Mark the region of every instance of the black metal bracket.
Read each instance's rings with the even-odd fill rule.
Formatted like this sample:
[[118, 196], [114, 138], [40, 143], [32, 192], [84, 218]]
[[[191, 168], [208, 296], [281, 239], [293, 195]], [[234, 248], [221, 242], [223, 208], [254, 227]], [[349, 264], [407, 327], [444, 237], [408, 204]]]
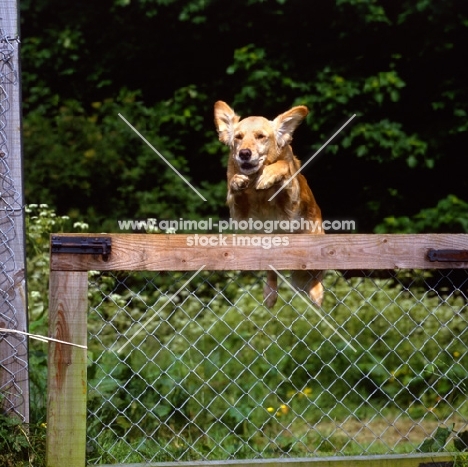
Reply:
[[438, 261], [439, 262], [468, 262], [468, 250], [442, 249], [444, 250], [429, 249], [427, 254], [429, 261], [434, 262]]
[[52, 236], [51, 241], [51, 253], [85, 254], [102, 255], [103, 259], [107, 259], [111, 252], [112, 241], [110, 237], [74, 237]]

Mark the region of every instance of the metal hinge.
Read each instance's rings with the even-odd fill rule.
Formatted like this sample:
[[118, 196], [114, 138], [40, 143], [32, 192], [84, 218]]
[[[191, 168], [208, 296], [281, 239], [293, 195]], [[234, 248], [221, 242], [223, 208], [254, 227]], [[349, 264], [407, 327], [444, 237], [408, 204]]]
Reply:
[[442, 249], [444, 250], [429, 249], [427, 254], [429, 261], [434, 262], [438, 261], [441, 262], [468, 262], [468, 250], [462, 250]]
[[111, 252], [111, 238], [107, 237], [74, 237], [52, 236], [51, 241], [51, 249], [52, 253], [84, 254], [102, 255], [106, 259]]

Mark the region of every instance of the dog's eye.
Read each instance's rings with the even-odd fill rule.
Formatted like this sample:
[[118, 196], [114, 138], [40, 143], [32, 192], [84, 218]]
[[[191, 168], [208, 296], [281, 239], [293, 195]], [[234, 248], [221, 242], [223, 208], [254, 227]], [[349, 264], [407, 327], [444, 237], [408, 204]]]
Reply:
[[258, 134], [256, 135], [256, 139], [261, 140], [265, 139], [266, 136], [265, 135], [260, 133], [261, 134]]
[[243, 135], [238, 133], [238, 134], [235, 135], [234, 138], [239, 141], [243, 139]]

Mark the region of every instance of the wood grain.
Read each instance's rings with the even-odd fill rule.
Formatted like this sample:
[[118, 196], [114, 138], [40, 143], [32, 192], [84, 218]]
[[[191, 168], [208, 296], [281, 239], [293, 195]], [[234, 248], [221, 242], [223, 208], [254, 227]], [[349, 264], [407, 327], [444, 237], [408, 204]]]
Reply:
[[[47, 432], [46, 447], [47, 467], [81, 467], [85, 465], [86, 439], [87, 350], [59, 343], [49, 342], [47, 410]], [[50, 278], [49, 335], [53, 338], [81, 345], [87, 344], [88, 276], [86, 272], [52, 272]]]
[[[112, 238], [112, 253], [106, 260], [98, 255], [86, 255], [54, 253], [51, 258], [51, 269], [68, 271], [106, 270], [135, 271], [185, 271], [196, 270], [205, 264], [205, 270], [268, 270], [270, 265], [279, 270], [317, 269], [321, 270], [332, 269], [339, 270], [362, 269], [439, 269], [468, 268], [468, 262], [430, 262], [427, 256], [430, 249], [453, 249], [468, 250], [468, 234], [394, 234], [390, 235], [372, 234], [286, 235], [217, 235], [156, 234], [95, 234], [86, 236], [104, 236]], [[62, 234], [69, 237], [73, 234]]]

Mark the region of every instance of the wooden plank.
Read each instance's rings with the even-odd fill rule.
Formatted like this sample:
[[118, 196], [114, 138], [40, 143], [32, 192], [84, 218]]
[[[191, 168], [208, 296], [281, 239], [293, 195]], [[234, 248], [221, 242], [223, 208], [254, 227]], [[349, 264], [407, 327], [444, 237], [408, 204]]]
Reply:
[[[60, 343], [50, 342], [49, 346], [46, 456], [46, 467], [81, 467], [85, 465], [86, 437], [87, 350]], [[49, 335], [53, 338], [85, 346], [87, 341], [88, 276], [86, 272], [50, 272], [50, 282]]]
[[[0, 196], [0, 229], [2, 233], [0, 253], [0, 287], [2, 291], [0, 302], [0, 327], [14, 329], [23, 332], [27, 331], [27, 313], [25, 271], [25, 253], [24, 208], [21, 127], [21, 95], [19, 69], [19, 8], [17, 0], [0, 1], [0, 25], [2, 32], [0, 74], [0, 97], [2, 113], [0, 148], [2, 188]], [[1, 409], [13, 415], [19, 415], [24, 422], [29, 423], [29, 385], [28, 362], [28, 342], [27, 337], [16, 335], [7, 335], [0, 339], [0, 391], [5, 397]]]
[[291, 235], [213, 235], [175, 234], [100, 234], [112, 238], [112, 253], [106, 260], [98, 255], [86, 255], [54, 253], [51, 258], [51, 269], [56, 270], [66, 270], [85, 271], [89, 270], [154, 271], [183, 271], [198, 270], [203, 264], [206, 270], [267, 270], [270, 265], [279, 270], [308, 269], [326, 270], [379, 269], [437, 269], [468, 268], [468, 262], [430, 262], [427, 256], [429, 249], [452, 249], [468, 250], [468, 234], [395, 234], [391, 235], [363, 234]]
[[[284, 466], [299, 467], [412, 467], [448, 467], [453, 465], [454, 457], [448, 453], [433, 453], [430, 454], [377, 455], [367, 456], [342, 456], [306, 458], [291, 458], [252, 460], [203, 461], [177, 462], [148, 463], [142, 464], [125, 464], [125, 467], [192, 467], [198, 466], [211, 467], [243, 467], [247, 466], [270, 467], [280, 467]], [[103, 465], [99, 467], [111, 467], [111, 465]], [[114, 463], [112, 467], [117, 467]]]

